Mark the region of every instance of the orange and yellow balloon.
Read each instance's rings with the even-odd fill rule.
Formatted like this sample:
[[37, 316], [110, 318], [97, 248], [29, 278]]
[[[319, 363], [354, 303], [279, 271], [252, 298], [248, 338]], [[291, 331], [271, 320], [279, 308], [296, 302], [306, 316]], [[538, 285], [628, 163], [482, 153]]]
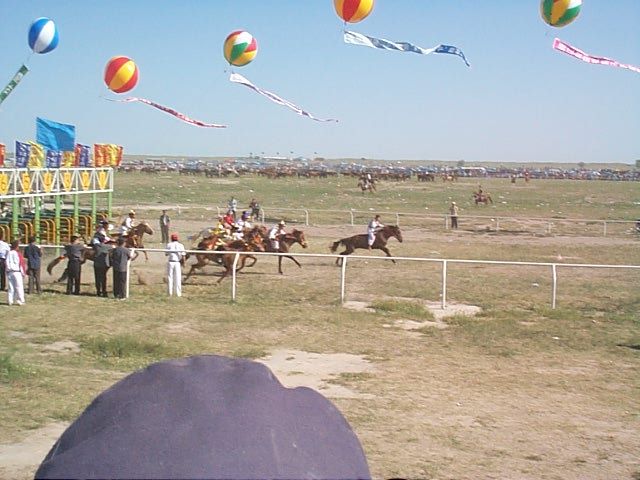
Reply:
[[245, 66], [253, 60], [257, 54], [258, 48], [256, 39], [248, 32], [244, 31], [235, 31], [228, 35], [224, 42], [223, 51], [225, 59], [232, 65], [237, 66]]
[[334, 0], [334, 5], [336, 12], [340, 18], [349, 23], [355, 23], [359, 22], [368, 16], [371, 12], [374, 6], [374, 0]]
[[116, 93], [124, 93], [129, 91], [135, 87], [138, 81], [138, 69], [135, 63], [129, 58], [125, 56], [115, 56], [110, 59], [107, 64], [105, 70], [104, 79], [105, 83], [109, 89]]

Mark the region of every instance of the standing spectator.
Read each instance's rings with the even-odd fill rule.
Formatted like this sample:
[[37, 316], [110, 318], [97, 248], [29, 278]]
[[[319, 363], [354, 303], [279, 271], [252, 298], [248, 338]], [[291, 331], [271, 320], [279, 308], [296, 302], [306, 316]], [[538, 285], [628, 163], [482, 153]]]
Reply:
[[169, 242], [170, 217], [167, 214], [167, 210], [163, 208], [162, 213], [159, 219], [160, 228], [162, 237], [162, 243], [165, 244]]
[[25, 270], [22, 257], [19, 251], [19, 240], [14, 240], [10, 246], [10, 250], [7, 255], [6, 260], [6, 266], [8, 282], [8, 305], [12, 305], [15, 300], [18, 305], [24, 305], [25, 301], [24, 296], [23, 277], [25, 274]]
[[375, 241], [376, 234], [380, 228], [384, 227], [380, 220], [380, 215], [376, 214], [374, 218], [369, 222], [367, 227], [368, 243], [368, 249], [371, 250], [372, 246]]
[[27, 293], [30, 294], [33, 292], [35, 286], [35, 293], [40, 294], [42, 293], [40, 279], [40, 275], [42, 251], [40, 247], [36, 243], [36, 237], [32, 235], [29, 239], [29, 243], [24, 251], [24, 255], [27, 261], [27, 266], [28, 284]]
[[0, 231], [0, 290], [3, 291], [6, 289], [6, 257], [10, 250], [10, 246], [3, 239], [3, 235]]
[[107, 273], [110, 266], [110, 253], [112, 249], [109, 245], [103, 242], [104, 243], [98, 243], [93, 246], [95, 254], [94, 257], [94, 274], [96, 291], [96, 295], [100, 297], [108, 297], [107, 290]]
[[127, 279], [128, 263], [133, 254], [133, 250], [124, 247], [125, 239], [121, 237], [117, 241], [117, 246], [111, 253], [111, 265], [113, 269], [113, 283], [114, 297], [118, 299], [126, 299], [126, 289]]
[[168, 293], [171, 297], [174, 293], [177, 297], [181, 297], [181, 266], [183, 265], [186, 254], [184, 245], [178, 241], [178, 235], [174, 233], [171, 236], [171, 241], [166, 246], [167, 251], [164, 255], [168, 256], [167, 271]]
[[452, 202], [450, 206], [450, 207], [451, 228], [453, 229], [457, 229], [458, 227], [458, 220], [459, 208], [456, 203], [457, 202]]
[[232, 196], [228, 204], [228, 210], [231, 212], [233, 216], [233, 220], [235, 221], [237, 208], [237, 201], [234, 196]]
[[85, 247], [84, 243], [80, 239], [77, 235], [71, 235], [71, 243], [65, 246], [65, 256], [68, 260], [67, 269], [67, 285], [66, 294], [69, 295], [80, 295], [81, 268], [83, 255], [83, 251]]

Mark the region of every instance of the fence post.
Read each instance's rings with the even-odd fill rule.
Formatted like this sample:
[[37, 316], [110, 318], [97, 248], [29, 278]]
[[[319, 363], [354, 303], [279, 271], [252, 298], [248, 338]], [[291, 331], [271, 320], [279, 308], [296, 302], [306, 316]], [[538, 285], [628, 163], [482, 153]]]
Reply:
[[552, 264], [552, 309], [556, 309], [557, 287], [557, 266], [556, 264]]
[[309, 214], [308, 210], [304, 210], [305, 216], [305, 226], [309, 226]]
[[446, 231], [449, 227], [449, 223], [448, 220], [450, 217], [450, 216], [445, 214], [444, 217], [444, 228]]
[[607, 236], [607, 223], [605, 220], [603, 223], [603, 236]]
[[441, 308], [444, 310], [446, 307], [446, 303], [447, 281], [447, 260], [443, 260], [442, 263], [442, 285], [441, 304]]
[[260, 213], [261, 219], [261, 223], [265, 224], [265, 213], [264, 209], [261, 209]]
[[354, 215], [352, 210], [349, 211], [350, 214], [351, 226], [354, 226]]
[[235, 302], [236, 300], [236, 269], [239, 258], [239, 252], [235, 252], [234, 259], [232, 267], [232, 301]]
[[548, 234], [551, 234], [552, 227], [552, 223], [550, 221], [548, 224]]
[[500, 221], [499, 217], [496, 217], [496, 232], [499, 232], [500, 230]]
[[400, 214], [398, 213], [394, 214], [396, 215], [396, 225], [400, 226]]
[[130, 267], [131, 263], [131, 259], [128, 259], [127, 264], [126, 277], [126, 281], [125, 298], [129, 299], [130, 293], [130, 280], [131, 272]]
[[345, 300], [346, 290], [346, 274], [347, 256], [338, 256], [338, 258], [342, 258], [341, 273], [341, 304], [344, 304]]

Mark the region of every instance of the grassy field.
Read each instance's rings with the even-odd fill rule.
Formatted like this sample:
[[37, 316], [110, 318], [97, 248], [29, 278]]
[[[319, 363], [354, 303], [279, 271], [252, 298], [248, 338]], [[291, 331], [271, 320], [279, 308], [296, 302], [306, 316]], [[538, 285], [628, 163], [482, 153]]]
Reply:
[[[214, 286], [219, 268], [211, 266], [188, 282], [182, 299], [168, 299], [163, 282], [164, 256], [151, 254], [149, 262], [135, 261], [130, 300], [123, 302], [93, 297], [92, 269], [84, 269], [82, 297], [63, 296], [64, 288], [44, 272], [46, 293], [28, 297], [25, 308], [0, 306], [0, 478], [30, 478], [41, 456], [28, 465], [9, 461], [2, 450], [22, 443], [45, 425], [70, 423], [99, 392], [134, 370], [161, 359], [207, 353], [259, 359], [283, 349], [320, 354], [352, 353], [369, 361], [371, 371], [333, 375], [327, 383], [348, 388], [356, 395], [330, 397], [350, 422], [364, 447], [375, 478], [638, 478], [640, 470], [640, 270], [594, 270], [560, 267], [557, 310], [550, 309], [550, 268], [544, 267], [449, 265], [448, 301], [482, 307], [477, 317], [458, 315], [437, 321], [425, 305], [440, 300], [440, 264], [351, 259], [347, 272], [347, 298], [369, 304], [367, 312], [340, 307], [340, 271], [330, 258], [302, 258], [302, 270], [285, 259], [283, 276], [277, 274], [275, 258], [262, 259], [238, 278], [238, 302], [230, 303], [230, 281]], [[306, 252], [327, 253], [331, 241], [363, 231], [370, 212], [378, 212], [391, 224], [396, 212], [445, 214], [452, 199], [462, 206], [460, 231], [443, 230], [441, 222], [412, 216], [402, 217], [404, 243], [390, 242], [391, 252], [396, 256], [572, 263], [640, 264], [640, 238], [623, 228], [604, 238], [599, 226], [569, 225], [550, 233], [527, 220], [532, 217], [632, 220], [640, 216], [640, 188], [630, 183], [550, 181], [510, 184], [507, 179], [482, 182], [497, 203], [477, 208], [469, 201], [478, 181], [461, 181], [455, 184], [383, 183], [376, 195], [362, 196], [352, 179], [293, 179], [271, 180], [255, 177], [216, 180], [167, 174], [156, 176], [117, 174], [115, 210], [122, 213], [133, 207], [155, 227], [160, 208], [167, 205], [181, 239], [213, 223], [217, 205], [223, 206], [232, 194], [245, 206], [253, 196], [261, 202], [271, 220], [285, 215], [289, 223], [305, 220], [300, 213], [276, 209], [358, 210], [353, 228], [348, 215], [317, 211], [304, 229], [310, 245]], [[465, 215], [520, 217], [523, 222], [497, 233], [480, 221], [464, 219]], [[420, 325], [410, 332], [400, 327], [408, 321]], [[147, 245], [159, 246], [157, 233]]]

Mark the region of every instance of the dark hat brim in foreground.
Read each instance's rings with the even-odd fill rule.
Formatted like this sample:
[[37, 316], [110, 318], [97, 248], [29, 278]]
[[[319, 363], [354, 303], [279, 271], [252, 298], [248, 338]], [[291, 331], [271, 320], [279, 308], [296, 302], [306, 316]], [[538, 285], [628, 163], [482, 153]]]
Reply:
[[130, 375], [100, 394], [60, 437], [43, 461], [35, 475], [37, 479], [60, 478], [120, 478], [281, 479], [346, 479], [370, 478], [367, 462], [357, 437], [339, 410], [318, 392], [305, 387], [285, 388], [265, 365], [254, 361], [210, 355], [159, 362]]

